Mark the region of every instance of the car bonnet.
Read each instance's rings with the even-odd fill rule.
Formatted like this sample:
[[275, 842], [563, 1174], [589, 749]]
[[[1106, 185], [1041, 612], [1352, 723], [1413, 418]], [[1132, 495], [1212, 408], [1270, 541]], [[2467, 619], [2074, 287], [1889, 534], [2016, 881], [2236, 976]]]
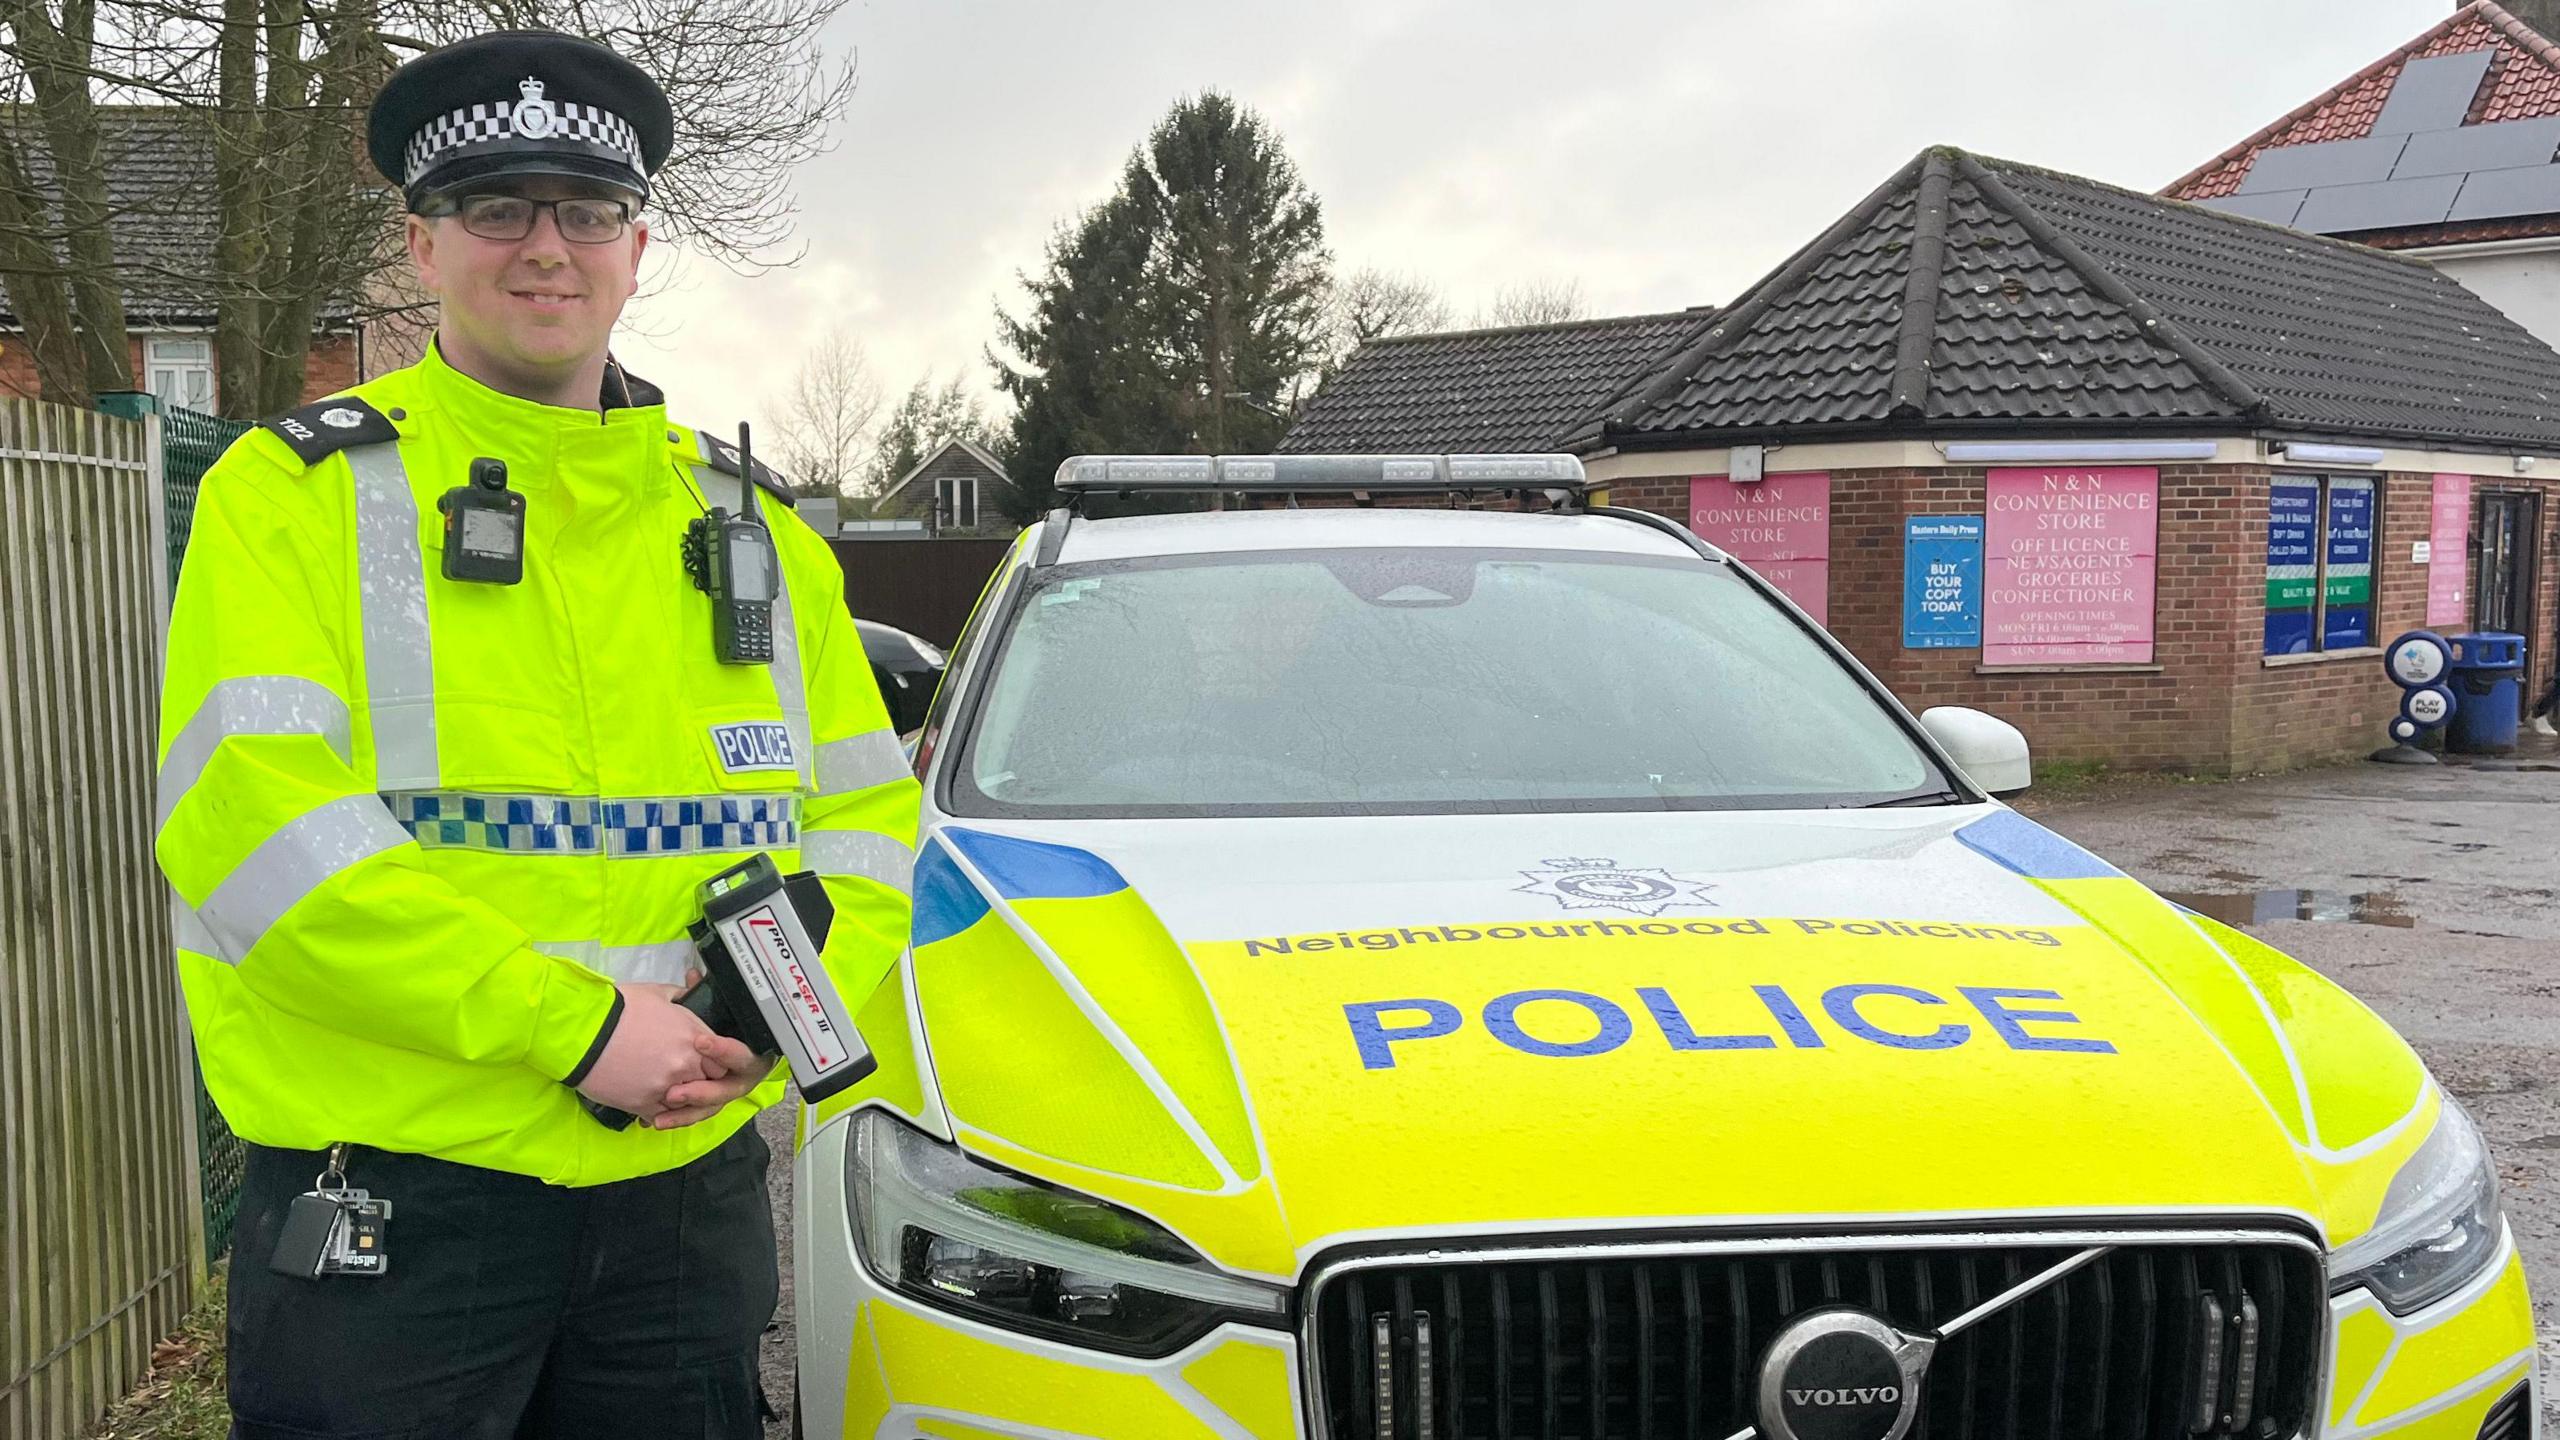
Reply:
[[2339, 1242], [2369, 1225], [2392, 1166], [2421, 1140], [2436, 1098], [2407, 1047], [2342, 991], [2250, 940], [2172, 907], [2094, 857], [2002, 806], [1924, 810], [944, 824], [919, 853], [911, 982], [940, 1102], [964, 1144], [993, 1160], [1120, 1201], [1166, 1222], [1234, 1269], [1287, 1276], [1315, 1251], [1350, 1240], [1696, 1226], [2200, 1214], [2301, 1216]]

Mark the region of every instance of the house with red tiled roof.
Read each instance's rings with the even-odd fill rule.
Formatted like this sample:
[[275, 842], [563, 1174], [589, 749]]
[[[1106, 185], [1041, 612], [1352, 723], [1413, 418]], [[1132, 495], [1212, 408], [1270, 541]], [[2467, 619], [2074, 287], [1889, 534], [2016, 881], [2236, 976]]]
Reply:
[[2436, 25], [2163, 188], [2160, 194], [2314, 233], [2422, 256], [2504, 311], [2539, 338], [2560, 346], [2560, 46], [2544, 32], [2560, 29], [2560, 0], [2517, 0], [2513, 10], [2491, 0], [2469, 0]]

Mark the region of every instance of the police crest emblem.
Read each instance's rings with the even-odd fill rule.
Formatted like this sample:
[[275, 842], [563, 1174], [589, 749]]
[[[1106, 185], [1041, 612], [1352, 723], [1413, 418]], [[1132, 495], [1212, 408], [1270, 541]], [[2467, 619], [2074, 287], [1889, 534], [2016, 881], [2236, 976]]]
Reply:
[[558, 117], [552, 102], [545, 97], [545, 84], [538, 79], [528, 76], [519, 83], [521, 99], [512, 108], [509, 121], [515, 133], [525, 138], [540, 140], [550, 137], [558, 127]]
[[1514, 889], [1519, 892], [1543, 895], [1555, 899], [1564, 910], [1612, 909], [1653, 917], [1674, 906], [1714, 908], [1717, 903], [1706, 897], [1711, 885], [1678, 877], [1660, 868], [1623, 866], [1611, 858], [1568, 857], [1545, 860], [1543, 868], [1520, 872], [1530, 882]]

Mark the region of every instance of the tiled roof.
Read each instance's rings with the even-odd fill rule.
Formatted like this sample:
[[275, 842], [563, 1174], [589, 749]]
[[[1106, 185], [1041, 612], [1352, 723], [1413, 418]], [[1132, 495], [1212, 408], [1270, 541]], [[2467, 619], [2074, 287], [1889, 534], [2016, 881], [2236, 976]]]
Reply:
[[2241, 429], [2560, 449], [2560, 357], [2494, 308], [2423, 262], [2040, 169], [1940, 148], [1923, 154], [1730, 310], [1579, 442], [1659, 446], [1811, 431], [1998, 434], [2020, 430]]
[[2370, 136], [2401, 73], [2410, 61], [2487, 50], [2495, 54], [2463, 121], [2468, 126], [2560, 115], [2560, 47], [2490, 0], [2474, 0], [2409, 42], [2162, 189], [2164, 195], [2193, 202], [2235, 194], [2263, 150], [2308, 144], [2359, 139]]
[[[103, 161], [113, 213], [109, 222], [129, 324], [212, 324], [215, 313], [210, 274], [220, 224], [214, 192], [212, 141], [206, 112], [171, 106], [99, 106]], [[29, 110], [0, 108], [0, 126], [9, 127], [40, 193], [54, 195], [53, 161]], [[323, 320], [343, 320], [353, 308], [341, 300], [322, 302]]]
[[1529, 452], [1559, 449], [1566, 433], [1709, 324], [1713, 313], [1704, 309], [1543, 325], [1395, 337], [1367, 342], [1313, 399], [1276, 448], [1283, 453], [1402, 453]]

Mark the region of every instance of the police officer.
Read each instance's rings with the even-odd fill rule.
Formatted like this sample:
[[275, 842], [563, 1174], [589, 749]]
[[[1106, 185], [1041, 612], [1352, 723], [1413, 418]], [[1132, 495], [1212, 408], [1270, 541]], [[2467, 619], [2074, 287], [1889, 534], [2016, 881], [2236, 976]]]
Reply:
[[[870, 993], [904, 944], [917, 798], [844, 603], [840, 570], [768, 472], [667, 417], [660, 394], [606, 353], [649, 235], [639, 212], [673, 135], [660, 87], [609, 49], [553, 33], [489, 34], [420, 56], [391, 76], [369, 116], [373, 163], [405, 194], [409, 253], [441, 319], [421, 362], [254, 428], [205, 477], [170, 627], [156, 853], [176, 893], [179, 963], [208, 1087], [249, 1151], [230, 1274], [230, 1390], [238, 1436], [760, 1435], [755, 1349], [778, 1289], [762, 1144], [748, 1121], [785, 1092], [777, 1067], [670, 1002], [687, 975], [698, 884], [754, 851], [821, 874], [836, 913], [822, 959], [851, 1004]], [[714, 635], [714, 598], [686, 544], [708, 510], [762, 515], [779, 559], [767, 662]], [[298, 1216], [359, 1191], [390, 1206], [358, 1258], [313, 1276]], [[612, 1130], [581, 1099], [642, 1118]]]

